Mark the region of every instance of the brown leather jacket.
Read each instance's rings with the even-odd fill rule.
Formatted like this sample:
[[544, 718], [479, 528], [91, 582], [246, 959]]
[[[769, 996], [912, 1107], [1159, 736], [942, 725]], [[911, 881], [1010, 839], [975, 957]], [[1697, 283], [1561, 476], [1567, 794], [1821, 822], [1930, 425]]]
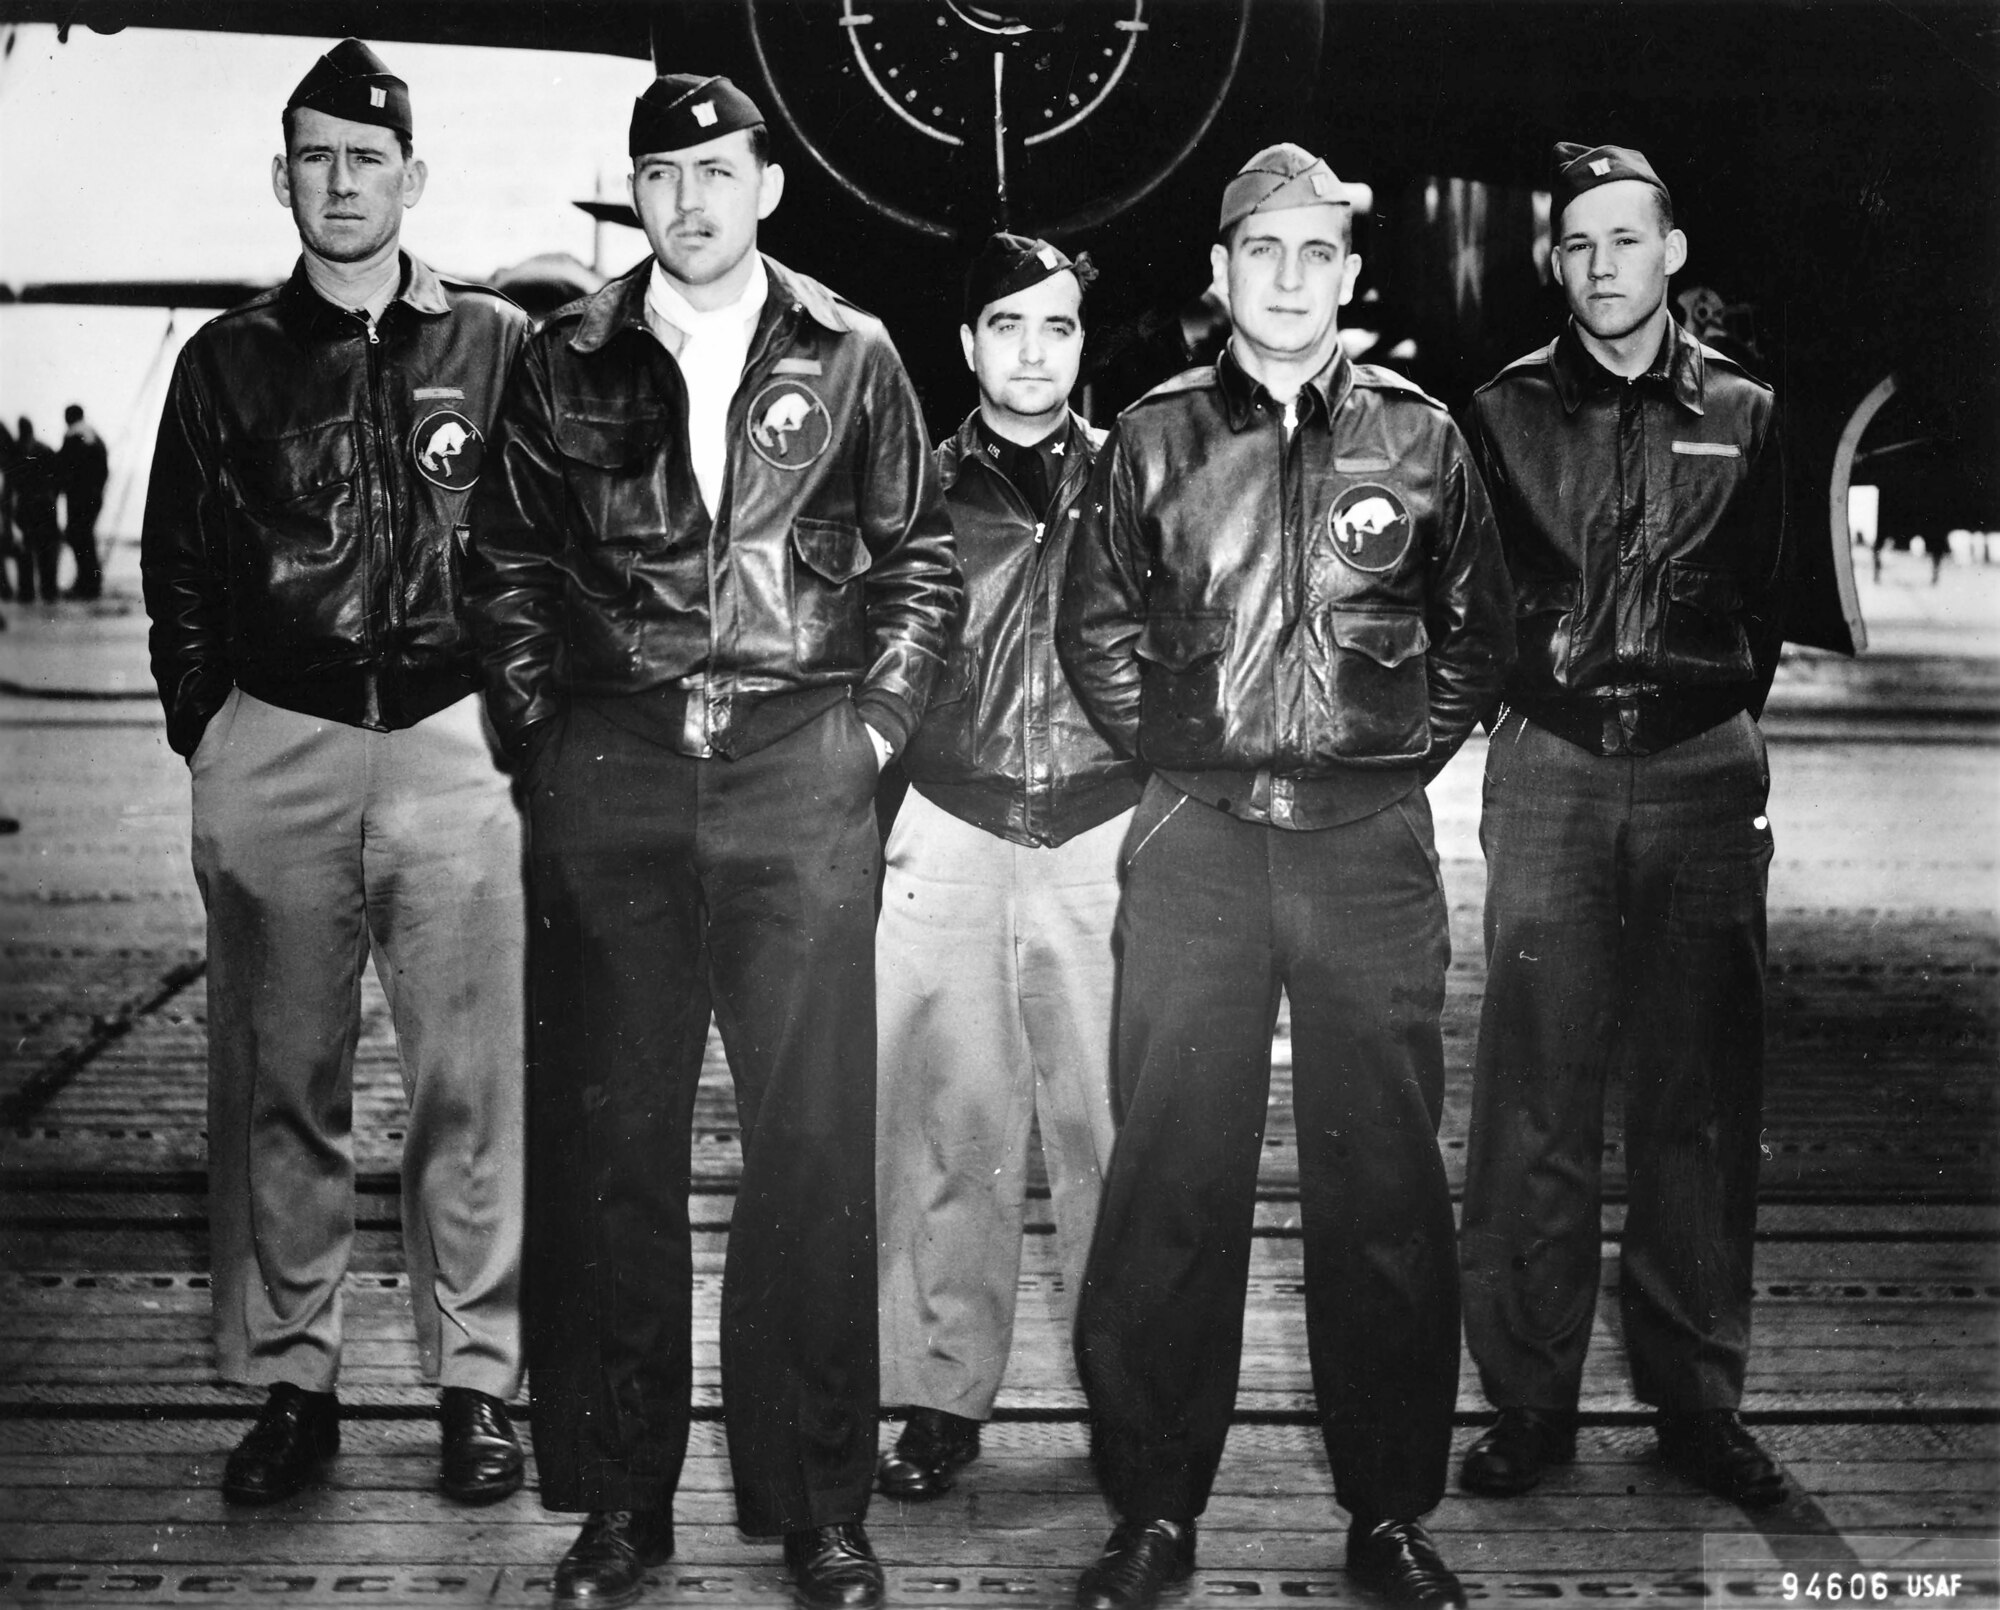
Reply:
[[1457, 430], [1440, 404], [1395, 373], [1336, 357], [1297, 397], [1299, 421], [1288, 443], [1281, 407], [1225, 353], [1216, 366], [1192, 370], [1152, 391], [1121, 416], [1100, 459], [1066, 587], [1059, 642], [1084, 701], [1125, 750], [1167, 771], [1256, 771], [1307, 779], [1381, 768], [1434, 774], [1459, 746], [1498, 690], [1511, 654], [1511, 599], [1487, 500]]
[[173, 749], [188, 757], [233, 684], [270, 704], [377, 731], [408, 727], [478, 688], [476, 661], [458, 610], [458, 576], [470, 490], [480, 476], [482, 446], [505, 378], [527, 333], [527, 316], [497, 292], [444, 280], [406, 253], [403, 286], [371, 332], [365, 318], [324, 301], [297, 269], [287, 283], [215, 318], [190, 339], [177, 362], [157, 442], [141, 535], [152, 661]]
[[497, 727], [517, 753], [529, 756], [568, 696], [606, 697], [698, 685], [709, 743], [733, 753], [757, 704], [770, 696], [853, 687], [860, 712], [900, 749], [927, 699], [960, 598], [959, 570], [917, 399], [883, 326], [816, 283], [764, 259], [771, 286], [728, 417], [728, 469], [718, 519], [705, 513], [690, 461], [681, 371], [644, 322], [650, 258], [597, 293], [557, 312], [527, 343], [495, 425], [492, 461], [475, 503], [466, 595]]
[[1760, 713], [1775, 671], [1782, 637], [1783, 478], [1772, 390], [1671, 322], [1650, 372], [1626, 382], [1595, 363], [1571, 327], [1553, 343], [1510, 364], [1472, 399], [1467, 434], [1491, 493], [1516, 594], [1519, 658], [1506, 698], [1546, 725], [1601, 752], [1650, 752], [1744, 710]]
[[964, 821], [1023, 845], [1054, 845], [1101, 824], [1137, 802], [1145, 769], [1114, 750], [1083, 709], [1056, 658], [1054, 635], [1062, 581], [1091, 465], [1105, 434], [1071, 414], [1060, 477], [1047, 511], [1032, 511], [1012, 482], [980, 452], [975, 413], [935, 451], [965, 575], [966, 607], [948, 647], [945, 668], [903, 762], [917, 791]]

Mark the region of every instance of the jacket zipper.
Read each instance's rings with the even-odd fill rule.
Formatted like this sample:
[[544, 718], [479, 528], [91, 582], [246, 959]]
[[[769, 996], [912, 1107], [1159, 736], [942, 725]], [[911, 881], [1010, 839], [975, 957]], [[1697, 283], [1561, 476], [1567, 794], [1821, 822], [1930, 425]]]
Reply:
[[[380, 457], [380, 480], [384, 562], [389, 581], [388, 610], [392, 643], [401, 643], [404, 629], [402, 574], [396, 547], [392, 502], [394, 490], [393, 478], [388, 471], [387, 437], [381, 407], [381, 342], [376, 320], [366, 322], [370, 416], [376, 452]], [[402, 692], [397, 669], [399, 662], [395, 655], [382, 655], [383, 679], [395, 679], [394, 695], [399, 702]], [[371, 496], [371, 527], [374, 500]]]

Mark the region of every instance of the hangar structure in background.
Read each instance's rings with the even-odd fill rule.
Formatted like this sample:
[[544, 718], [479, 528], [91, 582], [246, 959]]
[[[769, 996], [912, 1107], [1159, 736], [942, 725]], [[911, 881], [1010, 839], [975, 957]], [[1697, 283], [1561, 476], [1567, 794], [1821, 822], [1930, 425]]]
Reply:
[[[537, 6], [480, 0], [0, 0], [0, 19], [108, 31], [145, 26], [599, 52], [730, 74], [766, 107], [795, 182], [766, 232], [773, 253], [852, 288], [891, 324], [933, 417], [954, 418], [966, 385], [950, 330], [966, 243], [999, 226], [1046, 234], [1100, 261], [1086, 373], [1099, 419], [1184, 361], [1184, 324], [1206, 284], [1215, 195], [1246, 153], [1282, 137], [1319, 149], [1367, 200], [1356, 231], [1365, 271], [1352, 318], [1373, 349], [1456, 407], [1503, 362], [1552, 335], [1562, 314], [1546, 268], [1548, 151], [1557, 138], [1645, 148], [1672, 187], [1692, 256], [1679, 288], [1698, 287], [1747, 362], [1780, 388], [1799, 563], [1790, 639], [1846, 652], [1866, 643], [1851, 572], [1845, 484], [1864, 462], [1892, 501], [1941, 524], [2000, 527], [2000, 12], [1987, 3], [1609, 0], [574, 0]], [[144, 287], [19, 287], [22, 300], [163, 300]], [[1871, 411], [1894, 395], [1897, 458], [1862, 441]], [[525, 272], [518, 288], [531, 299], [564, 291]], [[212, 305], [223, 287], [181, 287], [187, 305]]]

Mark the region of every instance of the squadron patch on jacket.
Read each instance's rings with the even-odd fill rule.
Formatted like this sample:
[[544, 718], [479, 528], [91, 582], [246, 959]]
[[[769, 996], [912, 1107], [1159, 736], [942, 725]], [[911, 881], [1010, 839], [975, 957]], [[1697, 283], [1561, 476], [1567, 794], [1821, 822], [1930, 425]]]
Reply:
[[794, 379], [775, 380], [756, 395], [746, 414], [746, 428], [751, 446], [767, 463], [783, 471], [805, 470], [822, 456], [831, 442], [832, 426], [829, 411], [815, 392]]
[[1409, 513], [1398, 493], [1380, 483], [1364, 482], [1347, 487], [1328, 509], [1327, 525], [1336, 555], [1351, 567], [1370, 574], [1392, 570], [1406, 555], [1414, 533]]
[[472, 487], [478, 479], [483, 459], [484, 437], [476, 425], [465, 414], [451, 409], [440, 409], [425, 415], [414, 427], [411, 438], [411, 455], [418, 472], [431, 482], [449, 491], [463, 491]]

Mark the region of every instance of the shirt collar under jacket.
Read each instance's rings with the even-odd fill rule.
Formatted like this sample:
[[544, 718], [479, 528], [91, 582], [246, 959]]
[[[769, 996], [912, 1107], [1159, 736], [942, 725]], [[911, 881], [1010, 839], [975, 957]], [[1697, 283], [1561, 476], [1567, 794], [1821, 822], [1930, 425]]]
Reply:
[[[1669, 316], [1661, 344], [1652, 364], [1636, 381], [1669, 389], [1678, 404], [1698, 416], [1703, 414], [1705, 371], [1703, 348]], [[1566, 414], [1574, 414], [1586, 393], [1616, 386], [1622, 380], [1597, 361], [1584, 345], [1571, 320], [1552, 346], [1549, 361], [1553, 384]]]
[[[1227, 346], [1215, 364], [1218, 387], [1223, 397], [1225, 414], [1232, 432], [1239, 433], [1251, 424], [1261, 405], [1282, 417], [1284, 408], [1259, 381], [1250, 376], [1235, 357], [1232, 347]], [[1316, 418], [1323, 428], [1331, 428], [1331, 421], [1353, 386], [1353, 367], [1343, 348], [1337, 345], [1325, 367], [1300, 389], [1298, 419], [1302, 425]]]
[[644, 297], [644, 309], [649, 328], [678, 360], [688, 342], [721, 338], [736, 346], [747, 347], [768, 296], [769, 281], [761, 256], [753, 256], [751, 273], [738, 299], [715, 309], [696, 309], [672, 282], [655, 258]]
[[[584, 300], [582, 315], [567, 343], [573, 351], [588, 353], [602, 348], [616, 333], [629, 328], [646, 334], [645, 304], [654, 259], [649, 257]], [[831, 333], [846, 334], [854, 328], [833, 296], [813, 282], [794, 275], [774, 259], [760, 253], [760, 261], [767, 274], [769, 287], [764, 310], [767, 320], [777, 308], [788, 307], [804, 313]]]
[[[310, 334], [351, 329], [355, 314], [326, 300], [312, 287], [301, 258], [280, 293], [282, 308]], [[416, 313], [433, 317], [449, 313], [451, 305], [436, 274], [423, 262], [406, 252], [399, 252], [402, 269], [399, 289], [392, 301], [405, 303]]]

